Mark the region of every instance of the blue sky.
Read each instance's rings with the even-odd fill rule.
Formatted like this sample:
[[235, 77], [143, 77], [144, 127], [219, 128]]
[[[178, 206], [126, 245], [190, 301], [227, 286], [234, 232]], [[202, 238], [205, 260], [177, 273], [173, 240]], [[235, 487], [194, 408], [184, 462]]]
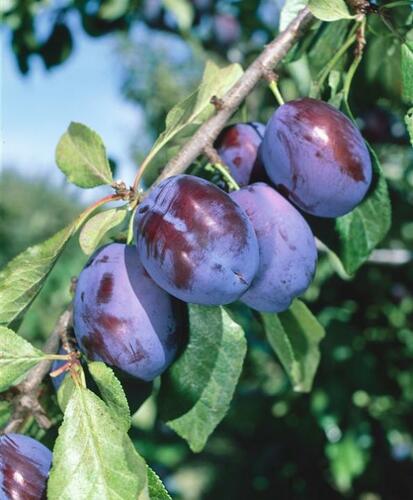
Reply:
[[1, 98], [1, 167], [12, 167], [29, 174], [45, 176], [53, 182], [59, 182], [64, 178], [55, 165], [54, 158], [55, 147], [60, 137], [71, 121], [81, 122], [91, 127], [100, 134], [106, 145], [109, 154], [117, 160], [120, 168], [118, 177], [131, 183], [135, 167], [132, 163], [128, 154], [131, 138], [135, 137], [141, 118], [138, 110], [127, 103], [119, 93], [120, 82], [119, 67], [116, 58], [114, 35], [95, 39], [88, 37], [79, 31], [75, 33], [75, 49], [71, 57], [62, 65], [50, 71], [45, 70], [40, 59], [34, 57], [31, 63], [31, 70], [27, 76], [21, 76], [12, 55], [7, 34], [3, 31], [1, 35], [2, 39]]

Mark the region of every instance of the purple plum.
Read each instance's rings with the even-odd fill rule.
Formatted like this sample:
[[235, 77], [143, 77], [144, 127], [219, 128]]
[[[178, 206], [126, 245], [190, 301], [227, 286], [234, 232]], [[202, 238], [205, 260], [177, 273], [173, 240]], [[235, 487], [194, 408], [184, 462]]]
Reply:
[[262, 144], [262, 158], [268, 175], [279, 191], [302, 210], [314, 215], [324, 217], [335, 217], [343, 215], [350, 211], [362, 201], [370, 185], [372, 177], [372, 167], [369, 152], [359, 131], [345, 115], [327, 103], [314, 99], [305, 98], [289, 102], [279, 107], [269, 120]]
[[265, 132], [265, 126], [257, 122], [251, 122], [249, 123], [239, 123], [225, 128], [219, 136], [215, 144], [218, 153], [224, 162], [228, 167], [232, 176], [240, 186], [246, 186], [253, 180], [257, 180], [257, 177], [263, 174], [263, 169], [259, 153], [259, 149]]
[[230, 14], [226, 13], [221, 13], [215, 15], [213, 19], [213, 33], [215, 37], [219, 44], [225, 47], [228, 47], [238, 41], [241, 35], [241, 30], [239, 22], [236, 17]]
[[6, 500], [40, 500], [46, 498], [46, 487], [52, 460], [52, 454], [49, 449], [33, 438], [20, 434], [9, 433], [0, 436], [0, 498]]
[[113, 243], [99, 249], [89, 260], [78, 279], [74, 302], [74, 329], [76, 338], [80, 348], [90, 360], [103, 361], [141, 380], [150, 381], [167, 369], [173, 360], [183, 337], [183, 330], [177, 317], [182, 305], [154, 283], [140, 263], [135, 246]]
[[280, 312], [288, 308], [294, 298], [300, 295], [307, 289], [313, 278], [317, 259], [317, 254], [314, 237], [309, 226], [302, 216], [290, 203], [271, 187], [263, 183], [257, 183], [231, 193], [231, 197], [245, 210], [253, 225], [257, 236], [260, 253], [260, 265], [256, 276], [251, 286], [240, 300], [252, 308], [264, 312]]
[[208, 181], [190, 175], [179, 175], [168, 178], [155, 187], [136, 211], [135, 226], [136, 243], [142, 263], [150, 275], [159, 286], [178, 298], [187, 302], [208, 305], [227, 304], [239, 298], [249, 287], [258, 268], [259, 260], [258, 243], [252, 226], [245, 212], [231, 199], [229, 195]]

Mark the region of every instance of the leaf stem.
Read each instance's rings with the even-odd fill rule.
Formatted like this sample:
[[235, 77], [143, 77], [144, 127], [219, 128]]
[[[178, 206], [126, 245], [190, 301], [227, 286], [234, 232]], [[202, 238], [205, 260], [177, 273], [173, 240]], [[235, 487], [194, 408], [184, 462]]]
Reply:
[[281, 93], [279, 89], [277, 81], [273, 80], [270, 82], [269, 83], [269, 87], [272, 92], [274, 95], [277, 101], [280, 106], [284, 104], [285, 104], [285, 102]]
[[211, 166], [220, 172], [220, 173], [224, 178], [231, 190], [239, 190], [240, 188], [239, 184], [236, 182], [229, 172], [227, 168], [227, 167], [220, 163], [211, 163]]
[[347, 39], [333, 57], [320, 72], [316, 83], [315, 88], [318, 94], [323, 85], [325, 80], [329, 74], [334, 68], [341, 58], [352, 44], [356, 41], [356, 35], [355, 33], [357, 29], [357, 25], [355, 25], [351, 31]]
[[350, 67], [347, 72], [344, 82], [343, 89], [344, 101], [344, 105], [347, 113], [354, 122], [355, 120], [349, 105], [348, 100], [352, 81], [363, 56], [363, 49], [365, 41], [364, 39], [365, 33], [366, 22], [366, 18], [364, 17], [359, 24], [358, 28], [359, 34], [358, 32], [357, 38], [360, 42], [360, 47], [357, 51], [354, 59]]

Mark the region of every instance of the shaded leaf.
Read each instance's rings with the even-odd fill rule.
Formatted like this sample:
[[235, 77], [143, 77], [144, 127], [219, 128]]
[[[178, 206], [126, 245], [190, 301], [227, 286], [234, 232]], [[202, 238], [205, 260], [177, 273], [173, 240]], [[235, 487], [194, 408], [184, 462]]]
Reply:
[[31, 344], [15, 333], [7, 328], [0, 326], [0, 391], [4, 391], [13, 385], [20, 383], [25, 377], [28, 371], [45, 358], [45, 354], [31, 345]]
[[277, 355], [285, 369], [295, 391], [300, 392], [309, 392], [312, 387], [313, 381], [320, 359], [319, 343], [325, 335], [325, 330], [304, 303], [295, 299], [288, 310], [278, 314], [262, 313], [263, 320], [267, 339]]
[[77, 386], [66, 408], [63, 423], [60, 428], [53, 452], [53, 463], [48, 482], [48, 499], [70, 500], [74, 498], [78, 500], [94, 500], [111, 499], [136, 500], [146, 487], [146, 467], [144, 462], [135, 451], [132, 444], [126, 434], [114, 422], [106, 406], [97, 396], [87, 389]]
[[193, 451], [198, 452], [202, 450], [209, 436], [224, 417], [227, 411], [240, 375], [246, 351], [246, 342], [242, 328], [232, 320], [224, 309], [192, 305], [189, 308], [190, 335], [189, 344], [182, 355], [170, 370], [161, 390], [161, 410], [168, 425], [186, 440]]
[[62, 171], [72, 183], [84, 188], [89, 188], [105, 184], [111, 184], [113, 180], [103, 141], [98, 134], [83, 124], [72, 122], [67, 130], [60, 139], [56, 149], [56, 163]]
[[79, 242], [83, 252], [87, 255], [91, 255], [97, 247], [103, 237], [108, 231], [121, 223], [124, 219], [127, 213], [126, 209], [110, 209], [99, 213], [92, 217], [86, 222], [81, 231], [79, 237]]
[[336, 21], [336, 20], [353, 18], [349, 11], [347, 4], [344, 0], [309, 0], [308, 6], [313, 15], [317, 18], [324, 21]]
[[123, 430], [126, 432], [130, 429], [131, 421], [129, 406], [121, 384], [115, 375], [112, 369], [107, 366], [102, 362], [90, 362], [88, 365], [89, 370], [93, 378], [97, 385], [103, 399], [106, 403], [110, 412], [112, 413], [114, 422]]
[[405, 116], [405, 121], [410, 138], [410, 140], [413, 147], [413, 108], [411, 108], [407, 113]]
[[413, 103], [413, 41], [408, 41], [401, 45], [401, 65], [403, 93], [403, 98], [409, 103]]
[[[146, 169], [142, 179], [147, 187], [153, 183], [159, 174], [159, 170], [164, 166], [164, 162], [165, 155], [169, 156], [165, 148], [176, 147], [177, 143], [182, 144], [191, 137], [203, 122], [213, 115], [214, 111], [214, 107], [210, 102], [212, 96], [223, 97], [226, 93], [242, 75], [243, 71], [239, 64], [232, 64], [222, 68], [218, 67], [215, 63], [207, 61], [202, 81], [198, 89], [182, 102], [173, 107], [167, 116], [165, 130], [159, 137], [149, 153], [145, 162], [147, 166], [140, 167]], [[159, 159], [157, 155], [161, 155]]]
[[336, 226], [341, 242], [341, 247], [339, 255], [348, 274], [352, 274], [366, 261], [373, 250], [383, 239], [386, 235], [391, 225], [391, 205], [386, 181], [383, 174], [377, 157], [373, 150], [370, 148], [374, 174], [373, 183], [369, 193], [361, 203], [352, 211], [336, 220]]
[[12, 406], [10, 402], [8, 401], [0, 401], [0, 429], [4, 428], [7, 424], [12, 414]]

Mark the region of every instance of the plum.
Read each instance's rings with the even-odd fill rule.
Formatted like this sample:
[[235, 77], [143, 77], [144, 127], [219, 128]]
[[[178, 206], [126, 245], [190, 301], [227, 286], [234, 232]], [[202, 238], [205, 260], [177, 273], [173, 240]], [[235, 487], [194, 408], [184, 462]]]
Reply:
[[38, 500], [46, 498], [46, 486], [52, 459], [52, 455], [51, 451], [38, 441], [30, 437], [20, 434], [9, 433], [0, 436], [0, 498], [6, 500]]
[[183, 335], [183, 326], [178, 316], [182, 311], [182, 305], [154, 283], [141, 264], [135, 246], [113, 243], [101, 248], [90, 258], [78, 279], [74, 301], [74, 329], [76, 338], [80, 348], [91, 360], [103, 361], [141, 380], [151, 381], [168, 367], [175, 357]]
[[308, 98], [288, 102], [279, 107], [268, 122], [262, 145], [262, 158], [268, 175], [279, 191], [302, 210], [314, 215], [324, 217], [338, 217], [350, 211], [361, 202], [370, 185], [372, 177], [372, 165], [367, 147], [359, 131], [345, 115], [327, 103]]
[[241, 35], [241, 30], [239, 22], [236, 17], [230, 14], [226, 13], [221, 13], [215, 15], [213, 19], [213, 34], [219, 44], [225, 47], [228, 47], [238, 41]]
[[250, 285], [258, 268], [259, 260], [258, 243], [252, 226], [245, 212], [231, 199], [229, 195], [210, 182], [190, 175], [179, 175], [166, 179], [153, 189], [136, 211], [135, 224], [136, 243], [142, 263], [156, 283], [171, 294], [184, 301], [198, 304], [211, 305], [226, 304], [235, 300], [243, 294]]
[[257, 122], [251, 122], [249, 123], [239, 123], [225, 128], [218, 137], [215, 146], [224, 163], [228, 166], [232, 176], [240, 186], [247, 186], [252, 180], [256, 180], [257, 176], [262, 175], [263, 169], [260, 158], [259, 150], [265, 131], [265, 126]]
[[274, 189], [263, 183], [257, 183], [231, 193], [231, 197], [245, 210], [253, 225], [257, 236], [260, 253], [260, 265], [256, 276], [251, 286], [240, 300], [252, 308], [264, 312], [280, 312], [288, 308], [294, 298], [303, 293], [308, 287], [312, 280], [315, 271], [317, 254], [314, 237], [306, 221], [294, 207]]

